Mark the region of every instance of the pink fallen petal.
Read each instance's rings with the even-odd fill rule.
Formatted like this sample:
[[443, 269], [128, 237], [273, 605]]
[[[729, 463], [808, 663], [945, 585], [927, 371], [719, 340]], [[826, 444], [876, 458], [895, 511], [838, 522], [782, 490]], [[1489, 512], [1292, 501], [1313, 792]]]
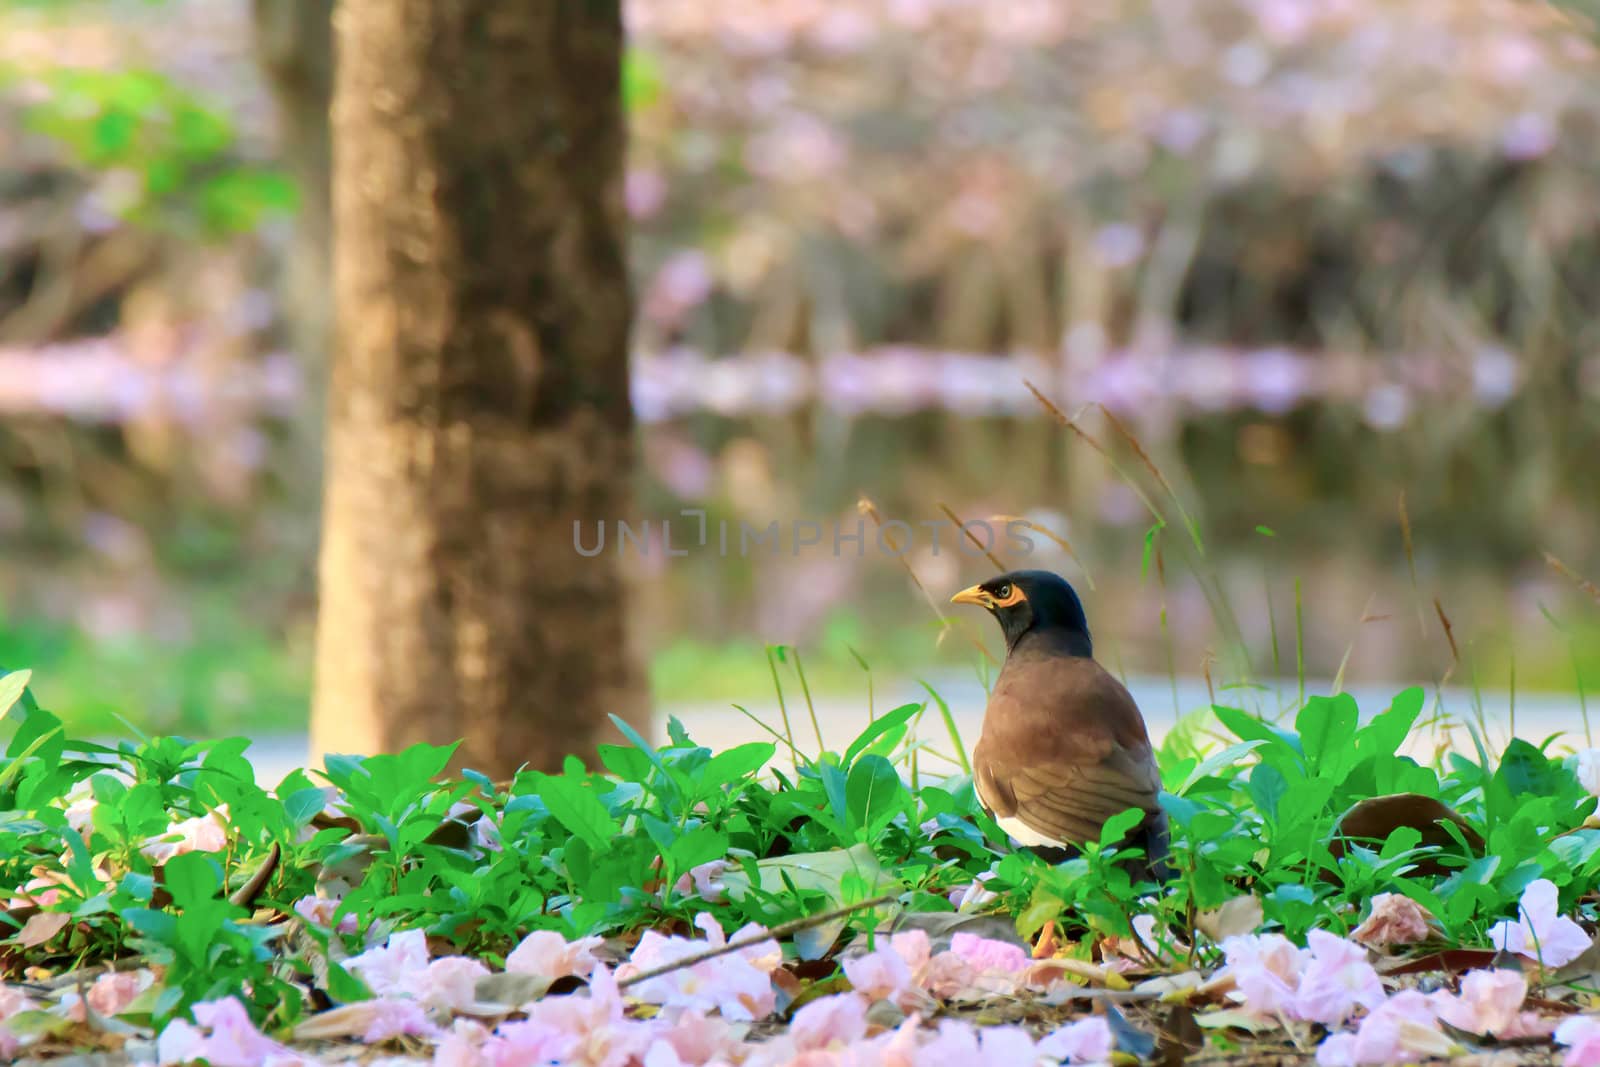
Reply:
[[157, 1062], [162, 1065], [186, 1064], [204, 1059], [208, 1053], [208, 1039], [202, 1031], [186, 1020], [175, 1019], [166, 1026], [157, 1039]]
[[480, 962], [466, 957], [452, 956], [433, 960], [423, 972], [411, 975], [405, 983], [405, 990], [426, 1006], [452, 1012], [465, 1010], [476, 1002], [475, 989], [478, 980], [489, 975], [489, 969]]
[[1454, 1046], [1438, 1027], [1433, 1004], [1428, 996], [1414, 990], [1404, 990], [1392, 996], [1364, 1018], [1355, 1033], [1332, 1034], [1318, 1047], [1317, 1060], [1320, 1067], [1358, 1067], [1404, 1063], [1420, 1059], [1449, 1056]]
[[1029, 956], [1017, 945], [964, 932], [959, 932], [953, 935], [951, 942], [951, 952], [968, 962], [973, 968], [980, 971], [1019, 972], [1029, 965]]
[[[335, 914], [340, 904], [339, 900], [313, 895], [308, 895], [297, 900], [293, 906], [294, 911], [308, 922], [323, 928], [333, 927]], [[353, 914], [348, 913], [338, 920], [337, 931], [341, 933], [354, 933], [359, 927], [358, 918]]]
[[206, 814], [172, 823], [164, 834], [150, 840], [141, 847], [141, 851], [153, 864], [161, 865], [174, 856], [194, 851], [219, 852], [227, 848], [229, 808], [225, 804]]
[[[526, 1008], [529, 1026], [569, 1036], [576, 1040], [568, 1053], [551, 1057], [559, 1062], [575, 1062], [600, 1067], [622, 1067], [643, 1056], [657, 1035], [656, 1025], [646, 1021], [628, 1018], [615, 976], [603, 965], [592, 974], [587, 994], [542, 999]], [[512, 1057], [490, 1061], [496, 1067], [522, 1067], [526, 1063], [547, 1061]], [[511, 1024], [501, 1026], [502, 1032]]]
[[978, 981], [978, 976], [970, 963], [953, 952], [947, 951], [933, 955], [915, 975], [915, 981], [932, 996], [942, 999], [953, 999], [965, 991], [973, 989]]
[[592, 952], [603, 942], [601, 937], [588, 937], [569, 942], [555, 931], [541, 930], [528, 934], [506, 958], [505, 967], [506, 972], [533, 975], [551, 981], [568, 976], [587, 977], [599, 962]]
[[1013, 1026], [992, 1026], [979, 1029], [963, 1021], [943, 1020], [935, 1034], [915, 1051], [912, 1062], [918, 1067], [1015, 1067], [1036, 1062], [1039, 1056], [1035, 1042], [1025, 1031]]
[[232, 996], [215, 1001], [198, 1003], [192, 1009], [197, 1026], [178, 1019], [169, 1024], [157, 1040], [158, 1061], [165, 1066], [187, 1063], [203, 1059], [213, 1067], [266, 1067], [271, 1063], [284, 1064], [309, 1062], [292, 1050], [266, 1037], [251, 1022], [243, 1005]]
[[432, 1067], [489, 1067], [484, 1050], [489, 1038], [489, 1031], [484, 1025], [473, 1020], [457, 1019], [451, 1029], [436, 1045]]
[[1592, 1015], [1577, 1015], [1562, 1021], [1555, 1031], [1553, 1040], [1567, 1048], [1563, 1060], [1564, 1067], [1600, 1067], [1600, 1017]]
[[1537, 960], [1545, 967], [1559, 967], [1571, 962], [1590, 948], [1594, 941], [1580, 925], [1558, 912], [1558, 889], [1549, 879], [1537, 879], [1526, 887], [1519, 903], [1519, 919], [1495, 924], [1489, 931], [1491, 942], [1499, 949]]
[[345, 967], [367, 984], [368, 988], [376, 995], [409, 995], [419, 976], [427, 971], [429, 960], [429, 953], [424, 932], [419, 929], [392, 933], [383, 946], [371, 948], [346, 961]]
[[39, 1010], [40, 1006], [37, 1002], [25, 994], [21, 989], [8, 985], [0, 984], [0, 1023], [21, 1012]]
[[86, 998], [91, 1009], [103, 1016], [116, 1016], [127, 1010], [138, 996], [154, 984], [155, 976], [150, 970], [106, 973], [99, 976], [91, 987]]
[[[127, 1011], [137, 997], [156, 982], [154, 973], [148, 970], [111, 972], [98, 976], [86, 995], [87, 1007], [100, 1016], [111, 1017]], [[63, 995], [59, 1005], [70, 1019], [79, 1022], [87, 1021], [85, 1006], [75, 991]]]
[[1459, 994], [1435, 993], [1432, 998], [1440, 1019], [1462, 1030], [1481, 1035], [1503, 1036], [1519, 1024], [1520, 1009], [1527, 995], [1527, 980], [1518, 972], [1503, 969], [1470, 971], [1463, 977]]
[[890, 947], [905, 960], [908, 966], [915, 972], [928, 964], [932, 955], [931, 942], [926, 931], [919, 929], [911, 929], [893, 934], [890, 938]]
[[1424, 941], [1432, 935], [1429, 912], [1410, 898], [1398, 893], [1383, 893], [1373, 897], [1371, 914], [1350, 934], [1353, 940], [1369, 946], [1406, 945]]
[[1235, 989], [1230, 996], [1252, 1014], [1271, 1016], [1291, 1011], [1301, 974], [1309, 955], [1278, 934], [1240, 935], [1226, 938], [1222, 943], [1227, 965], [1224, 973], [1234, 981]]
[[1043, 1038], [1038, 1044], [1038, 1054], [1068, 1063], [1097, 1063], [1109, 1060], [1114, 1048], [1114, 1039], [1107, 1020], [1100, 1016], [1092, 1016], [1066, 1024]]
[[819, 998], [806, 1004], [793, 1015], [789, 1034], [798, 1050], [806, 1050], [848, 1046], [862, 1039], [866, 1033], [868, 1000], [856, 993], [844, 993]]
[[904, 958], [890, 946], [881, 945], [873, 951], [842, 961], [842, 968], [853, 989], [873, 1001], [882, 1000], [899, 1001], [914, 991], [912, 970]]
[[730, 866], [728, 860], [718, 859], [695, 866], [680, 876], [674, 887], [677, 892], [684, 895], [694, 894], [708, 902], [721, 902], [724, 898], [724, 887], [721, 879]]
[[[719, 1011], [725, 1018], [747, 1020], [764, 1017], [776, 1007], [770, 974], [781, 960], [781, 950], [775, 941], [766, 940], [735, 952], [707, 960], [654, 977], [630, 988], [630, 994], [640, 1000], [680, 1010]], [[726, 944], [722, 930], [712, 917], [704, 913], [696, 923], [709, 934], [707, 943], [646, 930], [627, 962], [618, 971], [618, 977], [627, 978], [701, 953], [707, 945]], [[752, 924], [739, 932], [736, 937], [763, 929]]]
[[[484, 1042], [480, 1049], [481, 1061], [489, 1067], [522, 1067], [529, 1064], [571, 1063], [582, 1040], [582, 1034], [546, 1022], [529, 1020], [503, 1023], [496, 1029], [495, 1034]], [[452, 1041], [449, 1055], [454, 1062], [468, 1062], [461, 1059], [462, 1051]], [[436, 1066], [440, 1060], [436, 1051]]]
[[716, 1061], [733, 1059], [744, 1050], [732, 1027], [720, 1017], [693, 1011], [681, 1013], [666, 1029], [659, 1039], [669, 1044], [683, 1064], [708, 1064]]
[[1342, 1025], [1359, 1007], [1373, 1010], [1384, 1002], [1386, 995], [1381, 979], [1369, 962], [1365, 948], [1323, 930], [1312, 930], [1307, 935], [1309, 954], [1289, 1007], [1293, 1017], [1330, 1026]]

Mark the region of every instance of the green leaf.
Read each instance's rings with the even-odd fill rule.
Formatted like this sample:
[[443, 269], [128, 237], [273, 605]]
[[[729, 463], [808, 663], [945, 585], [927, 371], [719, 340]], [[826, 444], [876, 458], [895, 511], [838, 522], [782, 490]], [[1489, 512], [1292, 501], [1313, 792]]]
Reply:
[[875, 741], [897, 727], [902, 726], [925, 705], [918, 703], [909, 703], [900, 706], [882, 715], [873, 722], [846, 748], [842, 761], [844, 766], [849, 767], [858, 755], [869, 747]]
[[291, 824], [296, 827], [306, 826], [327, 805], [327, 796], [321, 788], [313, 786], [290, 794], [284, 801], [285, 812]]
[[1256, 716], [1238, 709], [1213, 704], [1211, 710], [1223, 726], [1242, 740], [1260, 740], [1267, 743], [1261, 755], [1266, 758], [1268, 753], [1275, 751], [1281, 755], [1293, 757], [1297, 762], [1303, 758], [1300, 739], [1290, 732], [1278, 728]]
[[731, 785], [739, 783], [756, 772], [773, 758], [776, 748], [774, 744], [766, 742], [751, 742], [734, 747], [713, 757], [695, 774], [699, 780], [719, 785]]
[[858, 832], [875, 833], [904, 807], [906, 798], [905, 788], [894, 766], [882, 756], [870, 755], [861, 758], [849, 771], [846, 788], [847, 801], [851, 824]]
[[[0, 677], [0, 718], [4, 717], [25, 695], [31, 676], [31, 671], [26, 669], [10, 672]], [[24, 704], [24, 711], [30, 710]]]
[[208, 853], [190, 852], [174, 856], [165, 863], [162, 873], [162, 883], [179, 907], [188, 908], [198, 903], [214, 899], [222, 883], [221, 869]]
[[584, 784], [569, 777], [534, 774], [535, 792], [542, 799], [552, 816], [573, 835], [597, 852], [603, 852], [611, 846], [611, 839], [620, 833], [620, 827], [597, 796]]
[[1519, 737], [1510, 741], [1495, 776], [1506, 788], [1514, 799], [1560, 795], [1573, 781], [1558, 764], [1552, 762], [1535, 746]]
[[1297, 716], [1295, 723], [1310, 774], [1340, 782], [1354, 764], [1357, 755], [1354, 744], [1359, 711], [1353, 698], [1345, 692], [1332, 697], [1311, 696]]
[[374, 998], [372, 992], [357, 978], [330, 957], [327, 961], [327, 992], [333, 1000], [339, 1003], [352, 1003]]
[[667, 856], [672, 873], [680, 874], [707, 862], [725, 858], [728, 852], [729, 840], [726, 834], [709, 826], [701, 826], [680, 837], [671, 844]]
[[1360, 729], [1356, 736], [1356, 747], [1363, 753], [1395, 755], [1404, 743], [1422, 711], [1425, 697], [1424, 691], [1419, 687], [1410, 687], [1396, 695], [1389, 708], [1375, 716], [1368, 724]]
[[634, 747], [609, 744], [599, 744], [596, 749], [602, 763], [609, 771], [625, 782], [645, 783], [653, 765], [648, 756]]
[[1173, 791], [1179, 794], [1185, 794], [1199, 782], [1216, 774], [1220, 771], [1237, 763], [1245, 756], [1268, 742], [1259, 739], [1232, 744], [1209, 756], [1195, 767], [1178, 789]]

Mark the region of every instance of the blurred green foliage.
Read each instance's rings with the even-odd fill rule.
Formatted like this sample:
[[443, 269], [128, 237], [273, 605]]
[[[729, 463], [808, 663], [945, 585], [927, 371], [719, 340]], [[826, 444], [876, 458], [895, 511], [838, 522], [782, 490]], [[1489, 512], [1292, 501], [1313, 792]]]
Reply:
[[[135, 179], [117, 206], [128, 221], [165, 225], [197, 224], [201, 232], [215, 236], [254, 230], [269, 216], [291, 214], [296, 207], [297, 191], [291, 180], [277, 169], [239, 160], [234, 124], [228, 115], [157, 71], [54, 68], [31, 78], [43, 91], [22, 110], [27, 129], [58, 141], [80, 165], [95, 171], [124, 173]], [[0, 87], [20, 76], [0, 69]]]

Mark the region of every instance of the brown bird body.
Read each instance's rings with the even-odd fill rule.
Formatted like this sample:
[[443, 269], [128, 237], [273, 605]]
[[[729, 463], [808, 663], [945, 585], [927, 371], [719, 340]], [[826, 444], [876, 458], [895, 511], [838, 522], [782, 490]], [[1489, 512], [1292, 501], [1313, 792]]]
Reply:
[[1008, 654], [988, 700], [980, 739], [973, 753], [974, 784], [980, 802], [1002, 828], [1019, 843], [1054, 859], [1100, 837], [1105, 821], [1133, 807], [1148, 813], [1128, 841], [1145, 849], [1144, 874], [1159, 866], [1166, 852], [1166, 817], [1159, 803], [1161, 778], [1143, 719], [1128, 690], [1095, 660], [1080, 601], [1065, 580], [1044, 571], [1022, 571], [1003, 575], [956, 595], [955, 602], [980, 604], [995, 613], [1007, 638]]

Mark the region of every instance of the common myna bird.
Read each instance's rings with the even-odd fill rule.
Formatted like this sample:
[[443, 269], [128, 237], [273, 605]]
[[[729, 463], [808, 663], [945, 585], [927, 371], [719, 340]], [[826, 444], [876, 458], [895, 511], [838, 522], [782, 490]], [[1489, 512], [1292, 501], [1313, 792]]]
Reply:
[[1128, 690], [1095, 660], [1083, 604], [1070, 584], [1054, 572], [1027, 570], [1006, 573], [956, 594], [951, 602], [984, 606], [999, 620], [1008, 654], [988, 699], [981, 735], [971, 760], [978, 801], [1014, 840], [1054, 862], [1071, 855], [1084, 841], [1098, 841], [1105, 821], [1131, 807], [1148, 813], [1126, 841], [1143, 848], [1147, 859], [1133, 873], [1164, 877], [1168, 819], [1158, 804], [1161, 779], [1143, 719]]

